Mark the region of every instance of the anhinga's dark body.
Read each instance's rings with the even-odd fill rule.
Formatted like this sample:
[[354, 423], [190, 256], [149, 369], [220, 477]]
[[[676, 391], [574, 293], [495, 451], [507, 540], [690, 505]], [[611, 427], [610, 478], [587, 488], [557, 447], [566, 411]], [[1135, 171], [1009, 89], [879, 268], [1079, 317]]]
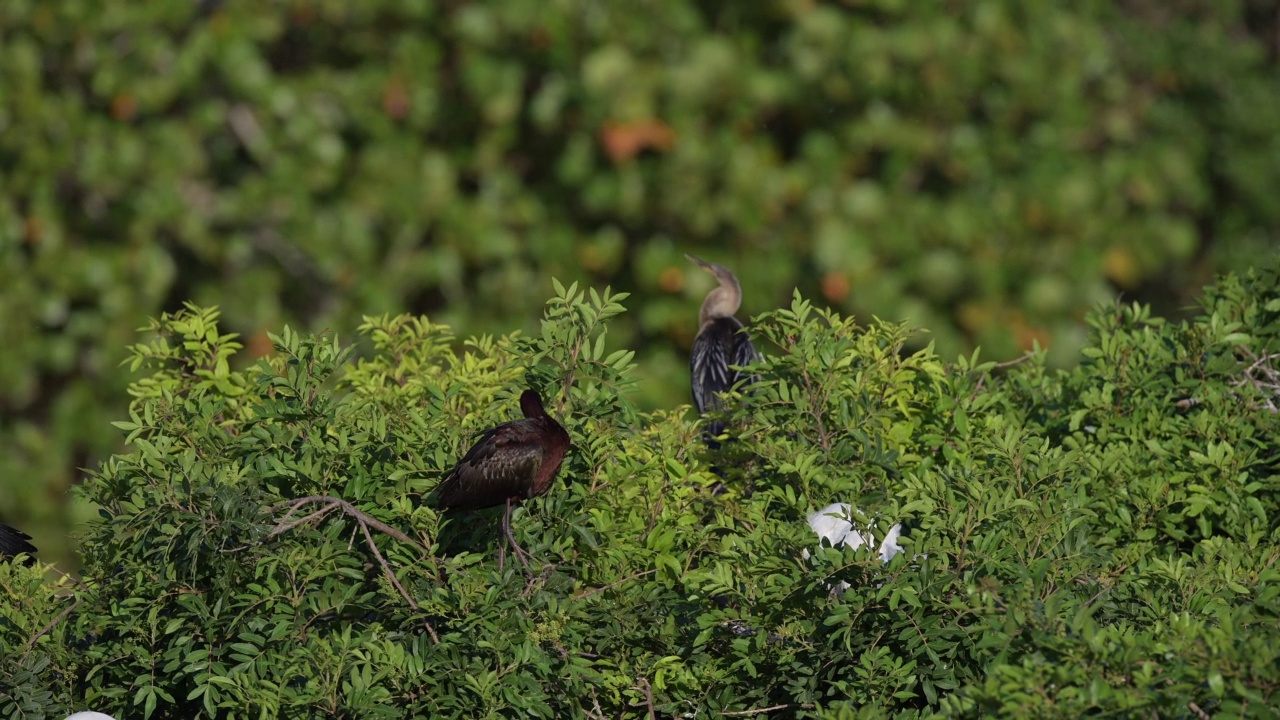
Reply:
[[506, 505], [502, 528], [521, 561], [527, 563], [510, 530], [511, 504], [545, 494], [554, 481], [571, 440], [563, 427], [546, 413], [539, 395], [534, 390], [525, 390], [520, 399], [524, 419], [508, 422], [487, 430], [444, 479], [436, 490], [435, 503], [440, 509], [471, 510]]
[[[740, 286], [735, 276], [725, 266], [705, 262], [686, 253], [686, 258], [714, 275], [720, 284], [708, 294], [701, 308], [699, 318], [699, 331], [692, 346], [690, 360], [692, 390], [695, 404], [700, 414], [721, 409], [722, 403], [717, 393], [729, 391], [737, 382], [748, 377], [729, 366], [744, 366], [755, 362], [757, 355], [743, 325], [734, 315], [740, 307], [742, 297]], [[715, 421], [707, 429], [713, 438], [723, 432], [723, 422]]]
[[34, 556], [36, 549], [30, 542], [30, 536], [25, 533], [0, 523], [0, 557], [12, 557], [24, 552], [28, 556], [24, 564], [30, 566], [34, 564]]

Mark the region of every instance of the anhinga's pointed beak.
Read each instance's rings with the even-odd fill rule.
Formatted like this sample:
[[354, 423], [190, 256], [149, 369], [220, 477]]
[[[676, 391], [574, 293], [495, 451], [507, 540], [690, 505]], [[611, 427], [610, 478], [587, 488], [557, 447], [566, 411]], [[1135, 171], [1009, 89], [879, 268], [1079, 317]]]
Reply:
[[684, 255], [686, 259], [709, 272], [714, 272], [712, 265], [690, 254], [686, 253]]

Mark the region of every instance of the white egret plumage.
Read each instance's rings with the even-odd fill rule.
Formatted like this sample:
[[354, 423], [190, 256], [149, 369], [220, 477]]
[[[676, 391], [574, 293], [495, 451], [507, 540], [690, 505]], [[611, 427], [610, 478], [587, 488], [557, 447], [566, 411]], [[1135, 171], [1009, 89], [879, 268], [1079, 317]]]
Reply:
[[[809, 515], [807, 519], [809, 526], [820, 538], [825, 539], [835, 547], [844, 545], [857, 550], [865, 545], [869, 546], [874, 539], [869, 532], [856, 530], [851, 521], [852, 507], [849, 503], [834, 503]], [[902, 529], [900, 524], [894, 524], [886, 534], [877, 551], [882, 563], [888, 563], [891, 559], [904, 550], [897, 542], [901, 535]], [[832, 588], [833, 592], [842, 592], [851, 586], [848, 582], [841, 581]], [[806, 561], [811, 557], [807, 549], [801, 553]]]
[[[864, 545], [869, 545], [874, 539], [869, 533], [855, 529], [851, 521], [852, 507], [847, 503], [834, 503], [809, 515], [807, 521], [813, 531], [836, 547], [842, 544], [856, 550]], [[891, 527], [878, 548], [878, 554], [885, 564], [904, 550], [897, 542], [901, 535], [902, 529], [900, 524], [896, 524]], [[808, 559], [807, 550], [803, 556]]]

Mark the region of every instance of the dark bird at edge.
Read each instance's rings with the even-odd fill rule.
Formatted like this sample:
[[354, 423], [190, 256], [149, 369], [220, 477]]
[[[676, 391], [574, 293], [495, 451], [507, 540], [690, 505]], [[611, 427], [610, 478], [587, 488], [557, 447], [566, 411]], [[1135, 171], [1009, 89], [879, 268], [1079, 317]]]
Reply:
[[[722, 409], [723, 403], [718, 393], [728, 391], [738, 382], [749, 377], [729, 366], [746, 366], [757, 360], [756, 351], [742, 323], [734, 316], [741, 304], [742, 294], [738, 280], [730, 270], [719, 264], [709, 263], [686, 253], [687, 259], [713, 275], [718, 281], [718, 286], [709, 292], [700, 309], [698, 332], [691, 349], [690, 360], [691, 380], [694, 402], [700, 414]], [[713, 421], [707, 429], [711, 439], [721, 434], [724, 428], [723, 421]]]
[[546, 413], [537, 391], [530, 389], [522, 393], [519, 403], [525, 419], [507, 422], [485, 431], [481, 437], [441, 482], [435, 493], [435, 506], [441, 509], [465, 511], [506, 505], [502, 523], [506, 543], [510, 543], [519, 560], [527, 567], [528, 563], [509, 526], [512, 504], [543, 495], [551, 488], [570, 443], [570, 438], [562, 426]]
[[37, 549], [30, 543], [31, 537], [25, 533], [9, 526], [0, 523], [0, 557], [10, 558], [22, 553], [27, 555], [24, 565], [31, 566], [35, 563], [34, 555]]

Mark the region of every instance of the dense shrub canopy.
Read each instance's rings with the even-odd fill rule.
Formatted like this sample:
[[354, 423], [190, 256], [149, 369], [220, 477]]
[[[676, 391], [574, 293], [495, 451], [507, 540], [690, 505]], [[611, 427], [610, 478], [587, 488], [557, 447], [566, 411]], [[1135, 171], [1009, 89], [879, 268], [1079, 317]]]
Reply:
[[[148, 339], [136, 346], [126, 453], [111, 457], [83, 486], [102, 511], [84, 544], [85, 577], [51, 587], [33, 570], [0, 564], [0, 717], [36, 717], [86, 705], [131, 717], [572, 717], [700, 717], [765, 708], [794, 717], [912, 716], [1263, 715], [1280, 711], [1280, 552], [1280, 414], [1280, 289], [1275, 275], [1251, 276], [1209, 288], [1195, 319], [1169, 323], [1132, 304], [1093, 313], [1083, 362], [1071, 372], [1046, 369], [1042, 353], [1000, 367], [973, 357], [945, 363], [929, 348], [906, 352], [906, 328], [878, 321], [864, 325], [795, 297], [789, 307], [754, 318], [761, 379], [726, 418], [736, 438], [708, 456], [697, 424], [680, 411], [640, 412], [626, 394], [636, 381], [633, 354], [608, 333], [627, 296], [558, 286], [536, 334], [466, 339], [461, 354], [449, 329], [417, 316], [368, 318], [360, 330], [375, 350], [359, 361], [333, 336], [281, 332], [271, 353], [249, 370], [233, 369], [238, 342], [217, 327], [217, 312], [194, 307], [153, 322]], [[539, 388], [574, 440], [561, 483], [516, 511], [512, 524], [536, 567], [496, 566], [497, 514], [441, 515], [421, 501], [482, 429], [516, 414], [515, 399], [524, 386]], [[817, 545], [805, 517], [836, 500], [854, 505], [854, 520], [878, 541], [860, 549]], [[905, 550], [884, 565], [871, 548], [899, 521]]]
[[707, 280], [683, 263], [683, 251], [731, 264], [745, 283], [749, 315], [787, 305], [793, 288], [841, 312], [926, 326], [945, 357], [981, 346], [989, 359], [1008, 360], [1040, 341], [1053, 368], [1073, 363], [1086, 339], [1084, 311], [1122, 291], [1176, 312], [1216, 271], [1245, 269], [1273, 250], [1280, 227], [1280, 119], [1275, 12], [1259, 0], [1199, 0], [1168, 9], [1160, 1], [1031, 3], [1022, 0], [709, 3], [679, 0], [605, 4], [579, 1], [281, 0], [6, 0], [0, 12], [0, 429], [0, 520], [23, 522], [50, 556], [68, 532], [62, 490], [117, 447], [107, 422], [123, 413], [129, 376], [116, 366], [137, 325], [188, 300], [222, 308], [225, 328], [245, 336], [244, 366], [271, 350], [268, 329], [352, 328], [366, 315], [424, 313], [468, 336], [534, 330], [549, 276], [629, 291], [635, 309], [612, 326], [646, 369], [635, 400], [642, 410], [672, 407], [688, 398], [683, 362]]

